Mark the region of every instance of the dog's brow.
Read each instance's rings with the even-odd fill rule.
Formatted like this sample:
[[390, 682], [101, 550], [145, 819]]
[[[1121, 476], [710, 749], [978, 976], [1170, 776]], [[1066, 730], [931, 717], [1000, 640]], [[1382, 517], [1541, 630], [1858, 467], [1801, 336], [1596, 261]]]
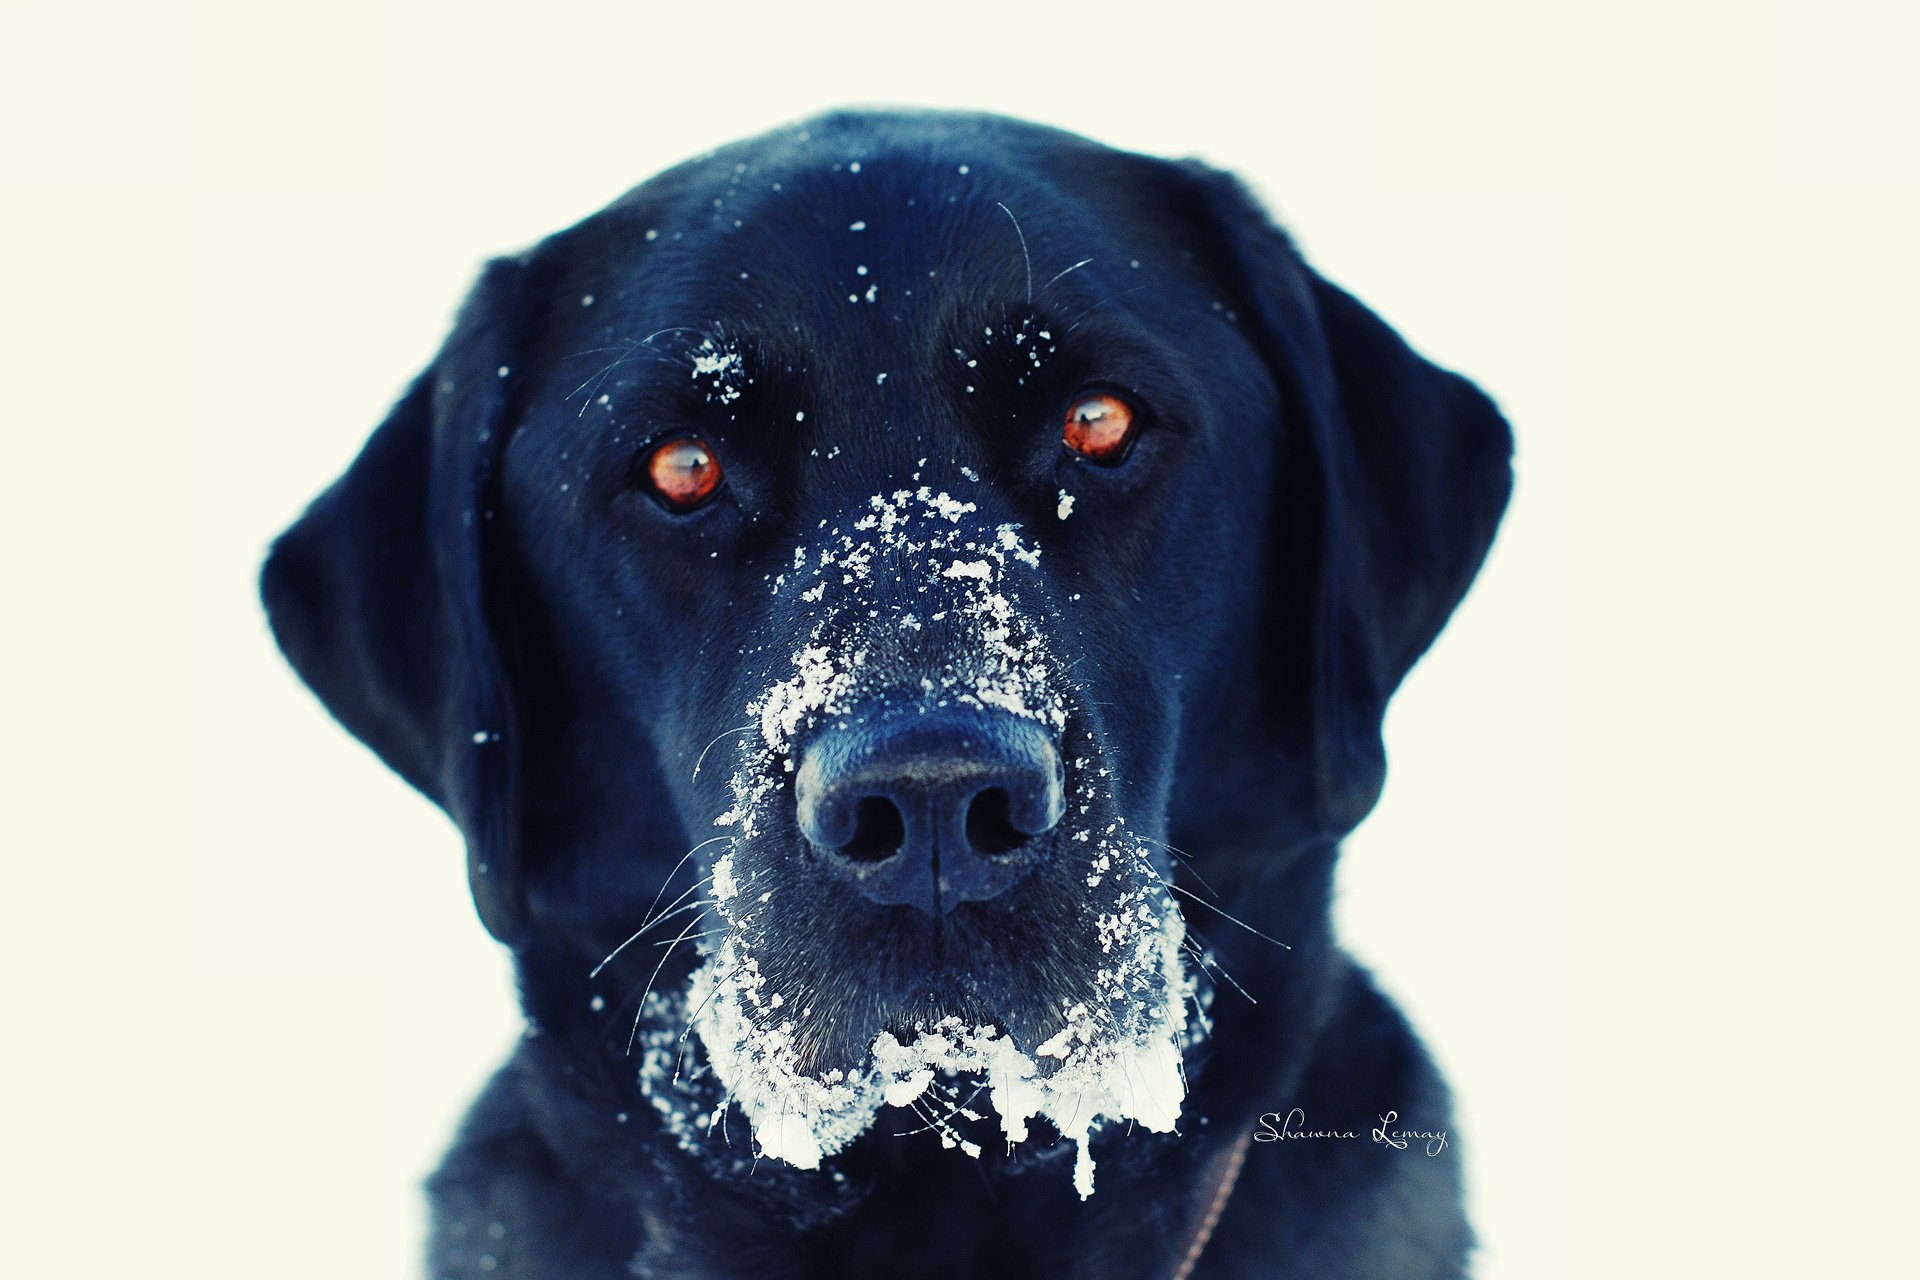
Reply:
[[610, 354], [610, 359], [564, 396], [563, 400], [568, 403], [579, 396], [580, 406], [577, 416], [584, 416], [587, 407], [608, 377], [633, 360], [651, 358], [675, 364], [682, 358], [674, 353], [658, 349], [652, 344], [668, 334], [685, 333], [711, 343], [712, 339], [706, 330], [691, 326], [668, 326], [641, 337], [619, 340], [610, 345], [588, 348], [563, 357], [560, 363], [564, 364]]

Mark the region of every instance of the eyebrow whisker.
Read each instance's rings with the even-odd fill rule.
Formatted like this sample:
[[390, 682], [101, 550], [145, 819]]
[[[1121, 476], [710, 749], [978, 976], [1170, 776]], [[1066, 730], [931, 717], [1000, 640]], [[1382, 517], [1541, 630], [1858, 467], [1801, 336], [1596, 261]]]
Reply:
[[1026, 275], [1026, 305], [1031, 306], [1033, 298], [1031, 261], [1025, 236], [1016, 216], [1003, 202], [996, 202], [997, 206], [1004, 211], [1012, 222], [1021, 245]]
[[1095, 259], [1088, 257], [1077, 262], [1053, 276], [1041, 286], [1042, 293], [1065, 276], [1082, 267], [1091, 263]]

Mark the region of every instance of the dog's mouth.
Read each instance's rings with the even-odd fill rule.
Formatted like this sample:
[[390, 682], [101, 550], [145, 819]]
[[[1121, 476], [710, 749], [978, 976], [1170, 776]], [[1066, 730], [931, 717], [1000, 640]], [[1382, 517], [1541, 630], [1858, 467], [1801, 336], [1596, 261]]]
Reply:
[[[648, 1023], [676, 1030], [651, 1038], [641, 1082], [684, 1145], [699, 1148], [725, 1132], [730, 1107], [744, 1114], [756, 1156], [816, 1169], [873, 1127], [884, 1108], [903, 1108], [955, 1149], [982, 1156], [990, 1116], [1008, 1150], [1029, 1140], [1037, 1120], [1077, 1147], [1075, 1185], [1084, 1198], [1093, 1192], [1092, 1132], [1115, 1121], [1171, 1132], [1181, 1111], [1191, 985], [1183, 962], [1184, 924], [1150, 846], [1116, 801], [1093, 724], [1020, 598], [1040, 555], [1010, 524], [979, 531], [961, 523], [973, 506], [924, 489], [877, 496], [837, 538], [795, 552], [797, 584], [774, 582], [807, 603], [810, 634], [746, 709], [760, 734], [740, 742], [731, 778], [730, 845], [712, 861], [698, 966], [682, 994], [657, 997]], [[876, 888], [869, 869], [844, 862], [872, 857], [852, 821], [822, 849], [826, 820], [804, 832], [809, 771], [795, 764], [808, 733], [860, 723], [882, 736], [930, 714], [995, 723], [1010, 786], [1030, 790], [1017, 872], [999, 840], [975, 847], [970, 881], [939, 860], [967, 837], [957, 808], [925, 843], [936, 888], [924, 897]], [[891, 790], [910, 829], [928, 814], [928, 796]], [[917, 876], [905, 850], [897, 856], [900, 882]], [[955, 760], [942, 757], [926, 776], [951, 777]], [[903, 740], [922, 751], [929, 734], [917, 726]], [[922, 660], [937, 627], [939, 663]]]
[[[1147, 858], [1086, 921], [1088, 936], [902, 981], [903, 975], [824, 977], [830, 966], [795, 966], [792, 957], [819, 954], [774, 917], [748, 886], [732, 880], [732, 852], [716, 863], [716, 909], [729, 923], [680, 994], [658, 998], [652, 1018], [664, 1031], [650, 1042], [641, 1082], [690, 1147], [739, 1140], [725, 1129], [730, 1106], [744, 1116], [754, 1155], [814, 1170], [873, 1128], [885, 1108], [902, 1108], [949, 1147], [979, 1158], [987, 1141], [1003, 1141], [1007, 1152], [1035, 1137], [1036, 1119], [1077, 1147], [1074, 1183], [1083, 1199], [1094, 1191], [1094, 1166], [1087, 1140], [1100, 1127], [1117, 1122], [1172, 1132], [1185, 1094], [1184, 1055], [1190, 1043], [1186, 1004], [1193, 991], [1182, 960], [1184, 928]], [[1060, 966], [1063, 951], [1083, 965], [1087, 942], [1101, 959], [1073, 974]], [[1051, 1000], [1023, 998], [1022, 988], [1071, 992]], [[871, 953], [844, 956], [843, 964], [864, 964]], [[882, 944], [880, 955], [899, 955], [898, 946]]]

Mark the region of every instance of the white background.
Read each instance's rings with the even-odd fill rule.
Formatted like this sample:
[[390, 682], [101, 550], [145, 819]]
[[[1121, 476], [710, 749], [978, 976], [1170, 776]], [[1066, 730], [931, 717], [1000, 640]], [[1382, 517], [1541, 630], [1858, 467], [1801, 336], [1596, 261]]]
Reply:
[[339, 471], [440, 337], [478, 262], [571, 222], [671, 161], [832, 104], [901, 103], [992, 108], [1158, 154], [1196, 154], [1249, 176], [1323, 270], [1500, 400], [1519, 432], [1519, 493], [1481, 584], [1390, 714], [1391, 785], [1344, 859], [1339, 924], [1430, 1040], [1456, 1088], [1484, 1277], [1888, 1273], [1911, 1266], [1914, 834], [1916, 357], [1920, 309], [1920, 34], [1910, 5], [1843, 3], [1072, 5], [644, 5], [0, 3], [0, 553], [5, 555], [5, 855], [0, 928], [8, 1049], [0, 1059], [6, 1272], [23, 1276], [414, 1275], [422, 1222], [414, 1185], [517, 1030], [506, 965], [471, 915], [452, 828], [329, 721], [273, 654], [251, 590], [264, 542]]

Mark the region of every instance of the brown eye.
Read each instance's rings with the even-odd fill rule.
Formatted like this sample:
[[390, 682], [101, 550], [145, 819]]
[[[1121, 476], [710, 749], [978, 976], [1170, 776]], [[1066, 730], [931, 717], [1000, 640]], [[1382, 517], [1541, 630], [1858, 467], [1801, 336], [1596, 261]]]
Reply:
[[666, 505], [676, 512], [690, 511], [709, 499], [721, 484], [722, 472], [716, 457], [703, 440], [690, 437], [677, 437], [660, 444], [646, 456], [645, 469], [647, 481]]
[[1093, 391], [1078, 396], [1067, 410], [1063, 431], [1064, 443], [1083, 457], [1095, 462], [1112, 465], [1123, 457], [1134, 433], [1135, 416], [1130, 404], [1109, 392]]

